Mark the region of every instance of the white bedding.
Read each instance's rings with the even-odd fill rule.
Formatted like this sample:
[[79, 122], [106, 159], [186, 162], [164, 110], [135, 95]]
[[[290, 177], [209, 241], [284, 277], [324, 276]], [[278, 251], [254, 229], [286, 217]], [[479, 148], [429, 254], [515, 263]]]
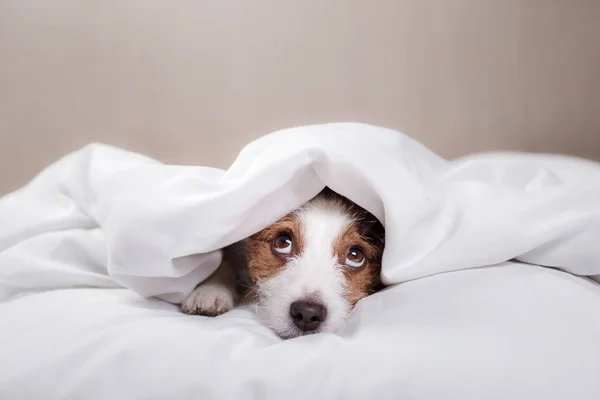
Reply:
[[[600, 399], [600, 287], [596, 281], [600, 273], [600, 165], [568, 157], [520, 154], [482, 154], [448, 162], [399, 132], [361, 124], [331, 124], [296, 128], [274, 133], [248, 145], [229, 170], [164, 165], [143, 156], [100, 145], [91, 145], [58, 161], [20, 190], [0, 199], [0, 399], [109, 399], [286, 398], [519, 399]], [[387, 227], [382, 277], [392, 287], [360, 302], [342, 332], [282, 341], [255, 320], [247, 306], [213, 319], [181, 315], [175, 304], [218, 266], [221, 248], [258, 230], [317, 194], [326, 184], [374, 213]]]

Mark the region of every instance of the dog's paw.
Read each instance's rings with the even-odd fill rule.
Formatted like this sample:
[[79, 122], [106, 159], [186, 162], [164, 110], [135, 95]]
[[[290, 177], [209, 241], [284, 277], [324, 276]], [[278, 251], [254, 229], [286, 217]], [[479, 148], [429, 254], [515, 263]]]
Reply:
[[216, 316], [224, 313], [234, 308], [236, 297], [235, 293], [224, 286], [220, 285], [200, 285], [185, 299], [181, 305], [181, 311], [186, 314], [210, 316]]

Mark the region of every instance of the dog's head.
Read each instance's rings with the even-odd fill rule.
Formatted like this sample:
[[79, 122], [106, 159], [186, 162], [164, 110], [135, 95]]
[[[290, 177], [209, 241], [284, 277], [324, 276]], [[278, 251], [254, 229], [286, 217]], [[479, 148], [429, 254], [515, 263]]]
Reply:
[[376, 291], [381, 284], [380, 278], [381, 262], [384, 245], [384, 228], [373, 215], [342, 196], [327, 189], [300, 208], [246, 240], [248, 271], [253, 282], [253, 293], [259, 318], [282, 338], [289, 338], [317, 332], [334, 332], [342, 326], [349, 312], [360, 299]]

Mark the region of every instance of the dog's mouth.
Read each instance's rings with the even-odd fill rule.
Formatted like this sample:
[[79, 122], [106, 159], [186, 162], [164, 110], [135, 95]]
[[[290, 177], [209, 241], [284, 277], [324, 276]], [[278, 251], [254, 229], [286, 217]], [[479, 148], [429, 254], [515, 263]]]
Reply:
[[283, 329], [280, 327], [268, 326], [280, 339], [286, 340], [306, 336], [322, 333], [328, 332], [328, 330], [326, 329], [319, 328], [311, 330], [303, 330], [298, 328], [290, 321], [287, 327]]
[[298, 331], [293, 333], [287, 332], [276, 332], [276, 333], [281, 339], [285, 340], [292, 339], [304, 336], [314, 335], [315, 334], [322, 333], [322, 331], [318, 330], [306, 331], [302, 331], [298, 330]]

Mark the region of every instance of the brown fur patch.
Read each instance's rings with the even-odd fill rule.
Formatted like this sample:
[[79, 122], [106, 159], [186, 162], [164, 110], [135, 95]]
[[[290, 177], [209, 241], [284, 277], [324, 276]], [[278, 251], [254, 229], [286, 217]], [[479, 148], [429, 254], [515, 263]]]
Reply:
[[[278, 274], [290, 257], [296, 256], [302, 253], [304, 245], [303, 240], [301, 223], [295, 214], [291, 213], [281, 219], [272, 225], [245, 240], [245, 245], [248, 263], [248, 272], [253, 283], [262, 280], [268, 279]], [[273, 250], [273, 242], [280, 233], [287, 233], [293, 241], [291, 254], [279, 254]]]
[[[384, 228], [375, 217], [363, 209], [350, 202], [347, 206], [355, 219], [355, 223], [350, 225], [339, 235], [334, 244], [334, 250], [340, 264], [344, 270], [344, 274], [347, 281], [345, 298], [353, 306], [361, 299], [377, 291], [381, 285], [380, 277], [382, 256], [384, 247]], [[354, 246], [361, 250], [365, 258], [364, 264], [358, 268], [345, 265], [348, 252]]]

